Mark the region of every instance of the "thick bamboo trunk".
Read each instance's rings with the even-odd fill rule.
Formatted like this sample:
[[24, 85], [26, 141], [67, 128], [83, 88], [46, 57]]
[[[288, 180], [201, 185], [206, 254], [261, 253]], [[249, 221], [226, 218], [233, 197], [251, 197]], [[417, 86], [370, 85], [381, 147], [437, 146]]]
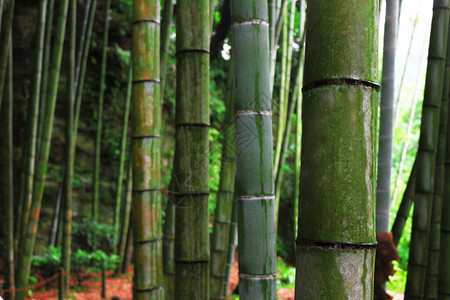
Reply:
[[395, 245], [398, 245], [403, 233], [406, 222], [410, 214], [411, 207], [413, 202], [414, 202], [415, 190], [416, 175], [415, 174], [417, 169], [416, 165], [417, 159], [414, 164], [413, 168], [410, 174], [406, 188], [404, 192], [402, 200], [396, 215], [396, 217], [392, 227], [391, 231], [393, 235], [393, 241]]
[[440, 235], [442, 211], [442, 205], [444, 188], [445, 160], [447, 125], [448, 101], [450, 74], [450, 43], [447, 43], [447, 51], [445, 72], [444, 83], [440, 113], [439, 123], [438, 146], [437, 144], [434, 190], [430, 230], [428, 249], [428, 257], [424, 295], [424, 299], [437, 299], [438, 296], [437, 291], [439, 264], [440, 240]]
[[395, 62], [398, 22], [398, 0], [386, 0], [386, 15], [384, 41], [382, 81], [380, 108], [380, 121], [378, 153], [378, 166], [377, 179], [376, 202], [376, 233], [389, 232], [391, 174], [392, 164], [392, 152], [394, 109], [395, 75]]
[[360, 1], [354, 0], [346, 1], [332, 0], [328, 1], [308, 1], [306, 32], [306, 49], [303, 94], [302, 164], [301, 168], [297, 252], [296, 299], [372, 299], [375, 252], [376, 245], [374, 212], [375, 208], [375, 169], [376, 115], [379, 91], [378, 78], [378, 2], [368, 0]]
[[105, 6], [104, 27], [102, 58], [100, 78], [100, 87], [98, 103], [97, 110], [97, 128], [96, 132], [95, 155], [93, 183], [94, 189], [92, 212], [92, 219], [97, 221], [98, 217], [99, 193], [100, 182], [101, 148], [102, 123], [103, 115], [103, 111], [104, 95], [105, 87], [106, 67], [108, 47], [109, 27], [109, 12], [111, 4], [111, 0], [106, 0]]
[[229, 88], [226, 97], [226, 115], [222, 132], [223, 137], [222, 148], [222, 156], [220, 176], [220, 182], [215, 213], [213, 232], [211, 238], [211, 299], [224, 299], [225, 296], [223, 286], [226, 275], [226, 268], [230, 228], [232, 212], [234, 190], [235, 168], [235, 145], [234, 141], [235, 133], [233, 121], [234, 121], [234, 104], [231, 93], [232, 83], [232, 67], [228, 71], [228, 80], [227, 85]]
[[[8, 63], [6, 74], [6, 79], [4, 91], [4, 99], [0, 115], [0, 126], [2, 129], [2, 135], [0, 135], [0, 188], [0, 196], [2, 200], [0, 206], [4, 217], [0, 231], [0, 237], [2, 242], [0, 246], [0, 257], [3, 261], [3, 272], [2, 272], [4, 283], [3, 288], [14, 290], [15, 286], [14, 273], [14, 216], [13, 207], [14, 203], [13, 182], [13, 97], [12, 74], [12, 54], [10, 49]], [[15, 291], [4, 294], [5, 298], [13, 300], [15, 296]]]
[[73, 103], [75, 96], [74, 86], [75, 72], [75, 58], [76, 36], [76, 10], [77, 0], [70, 0], [69, 4], [68, 21], [68, 55], [67, 78], [66, 113], [66, 119], [65, 136], [66, 140], [65, 149], [65, 161], [63, 195], [64, 202], [62, 250], [61, 265], [65, 273], [63, 278], [64, 282], [63, 290], [66, 297], [69, 293], [69, 285], [71, 265], [70, 266], [71, 248], [72, 218], [72, 196], [73, 160], [74, 149], [73, 148], [73, 116], [74, 110]]
[[[447, 122], [446, 147], [445, 151], [444, 190], [442, 208], [442, 216], [440, 232], [439, 270], [438, 273], [437, 287], [438, 297], [439, 300], [450, 300], [450, 250], [449, 252], [450, 244], [450, 122]], [[447, 85], [449, 79], [447, 77]], [[449, 97], [450, 93], [446, 95]], [[446, 55], [449, 55], [448, 51]], [[448, 70], [448, 64], [446, 68]]]
[[[28, 282], [31, 264], [36, 238], [38, 224], [40, 211], [44, 189], [44, 184], [48, 161], [55, 108], [60, 71], [66, 25], [66, 21], [68, 5], [68, 0], [62, 0], [59, 4], [57, 26], [55, 35], [54, 48], [51, 65], [50, 74], [50, 79], [48, 92], [45, 112], [45, 116], [42, 133], [42, 140], [34, 178], [33, 191], [33, 198], [30, 216], [27, 228], [24, 232], [26, 236], [23, 243], [20, 248], [21, 255], [18, 260], [17, 285], [18, 288], [23, 288], [28, 286]], [[17, 299], [22, 300], [25, 296], [26, 292], [18, 292]]]
[[160, 51], [159, 47], [160, 35], [160, 13], [159, 0], [133, 0], [132, 42], [133, 46], [132, 53], [133, 72], [131, 116], [132, 120], [132, 151], [131, 155], [132, 163], [133, 193], [133, 220], [134, 270], [134, 284], [133, 289], [134, 299], [164, 299], [164, 288], [162, 262], [161, 190], [161, 173], [160, 169], [161, 149], [161, 112], [160, 89]]
[[120, 217], [121, 213], [120, 213], [122, 194], [123, 181], [123, 177], [125, 161], [127, 153], [128, 129], [130, 106], [131, 99], [132, 81], [132, 64], [130, 60], [130, 62], [127, 85], [127, 89], [124, 108], [123, 113], [123, 120], [121, 140], [121, 150], [120, 154], [118, 171], [117, 182], [116, 184], [117, 186], [115, 204], [113, 229], [117, 241], [119, 235], [123, 242], [118, 242], [117, 249], [121, 249], [122, 247], [121, 243], [124, 243], [125, 241], [122, 236], [123, 234], [123, 228], [121, 234], [119, 234]]
[[231, 2], [233, 43], [232, 53], [233, 61], [233, 92], [235, 104], [236, 156], [236, 175], [235, 188], [238, 205], [238, 216], [239, 262], [240, 276], [239, 291], [240, 299], [276, 299], [276, 249], [275, 208], [273, 170], [272, 127], [271, 95], [270, 90], [270, 62], [268, 10], [267, 1], [246, 0]]
[[176, 130], [176, 137], [174, 173], [177, 184], [175, 198], [176, 207], [175, 214], [175, 299], [208, 299], [210, 295], [210, 247], [208, 223], [209, 216], [208, 209], [209, 187], [209, 144], [208, 140], [209, 126], [209, 57], [210, 35], [210, 17], [209, 0], [180, 0], [177, 4], [177, 36], [176, 47], [177, 51]]
[[436, 154], [438, 141], [438, 134], [443, 85], [447, 47], [447, 36], [449, 20], [449, 0], [434, 0], [432, 25], [428, 58], [427, 75], [425, 87], [421, 126], [417, 159], [416, 185], [415, 190], [414, 208], [407, 279], [405, 293], [405, 300], [423, 297], [428, 253], [429, 230], [430, 230], [434, 187]]

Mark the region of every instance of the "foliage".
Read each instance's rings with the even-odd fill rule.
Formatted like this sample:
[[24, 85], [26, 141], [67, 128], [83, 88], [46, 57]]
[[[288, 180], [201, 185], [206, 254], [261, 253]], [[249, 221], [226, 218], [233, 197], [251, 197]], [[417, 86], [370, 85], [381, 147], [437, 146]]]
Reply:
[[295, 267], [291, 266], [288, 266], [282, 259], [278, 259], [277, 262], [277, 274], [278, 272], [277, 281], [277, 287], [280, 288], [294, 288], [295, 286], [295, 276], [296, 272]]
[[[93, 252], [89, 252], [79, 249], [74, 253], [72, 253], [71, 265], [73, 272], [82, 272], [86, 271], [91, 272], [100, 272], [102, 266], [106, 269], [116, 269], [119, 263], [119, 257], [115, 254], [108, 255], [103, 250], [97, 250]], [[43, 273], [47, 276], [57, 273], [61, 265], [61, 247], [50, 247], [45, 250], [45, 254], [42, 256], [33, 256], [32, 263], [32, 268]]]
[[100, 223], [96, 221], [85, 218], [79, 223], [74, 225], [73, 236], [74, 240], [80, 245], [83, 250], [89, 251], [93, 251], [99, 248], [104, 249], [108, 253], [112, 252], [115, 247], [117, 242], [113, 231], [113, 227], [109, 225]]

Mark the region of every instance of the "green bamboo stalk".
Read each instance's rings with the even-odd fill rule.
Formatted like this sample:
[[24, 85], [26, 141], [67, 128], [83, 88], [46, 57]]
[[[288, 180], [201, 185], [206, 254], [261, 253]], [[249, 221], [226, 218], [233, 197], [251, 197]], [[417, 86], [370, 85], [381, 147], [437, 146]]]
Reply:
[[177, 4], [177, 17], [176, 24], [177, 35], [176, 48], [177, 53], [176, 124], [176, 136], [174, 174], [177, 182], [175, 198], [176, 205], [175, 212], [175, 299], [179, 300], [188, 299], [208, 299], [210, 295], [210, 247], [208, 222], [209, 216], [208, 210], [209, 188], [209, 144], [208, 140], [209, 130], [209, 58], [210, 32], [204, 28], [210, 28], [210, 17], [209, 0], [179, 0]]
[[105, 87], [106, 67], [108, 47], [109, 25], [109, 12], [111, 4], [111, 0], [106, 0], [105, 6], [104, 27], [102, 58], [100, 78], [100, 87], [98, 103], [97, 110], [97, 129], [96, 133], [95, 154], [94, 171], [93, 182], [94, 190], [92, 210], [92, 219], [97, 221], [98, 217], [99, 193], [100, 173], [101, 147], [101, 139], [102, 127], [103, 111], [104, 95]]
[[31, 96], [28, 113], [27, 130], [28, 137], [26, 141], [27, 154], [25, 168], [24, 183], [23, 187], [24, 191], [24, 196], [21, 215], [22, 216], [20, 238], [23, 241], [25, 234], [23, 230], [28, 222], [32, 201], [33, 181], [35, 168], [36, 150], [36, 141], [38, 121], [40, 95], [43, 61], [43, 52], [46, 23], [47, 5], [47, 0], [39, 0], [39, 14], [35, 55], [35, 70], [34, 70]]
[[161, 193], [161, 173], [160, 169], [161, 149], [161, 118], [160, 83], [160, 14], [159, 0], [133, 0], [132, 54], [133, 73], [131, 114], [132, 121], [132, 167], [133, 189], [132, 193], [133, 211], [134, 281], [133, 291], [134, 299], [164, 299], [162, 259]]
[[237, 218], [238, 204], [236, 200], [235, 193], [233, 197], [232, 211], [229, 236], [226, 266], [225, 277], [223, 284], [224, 289], [222, 294], [226, 296], [228, 288], [230, 275], [231, 270], [234, 263], [235, 254], [237, 246], [238, 241], [237, 228]]
[[4, 0], [0, 0], [0, 30], [1, 32], [2, 17], [4, 2]]
[[391, 231], [393, 235], [393, 241], [395, 245], [398, 245], [403, 233], [406, 222], [410, 214], [411, 207], [414, 200], [415, 195], [416, 169], [416, 164], [417, 160], [416, 160], [413, 167], [408, 180], [407, 186], [404, 192], [403, 197], [395, 218]]
[[446, 150], [445, 150], [444, 191], [442, 207], [442, 212], [441, 233], [439, 260], [438, 285], [438, 300], [450, 300], [450, 251], [448, 251], [450, 244], [450, 145], [450, 122], [447, 122]]
[[[128, 271], [131, 260], [133, 253], [132, 245], [133, 243], [133, 226], [129, 225], [131, 226], [128, 226], [128, 230], [127, 234], [125, 250], [122, 267], [122, 273], [127, 273]], [[133, 208], [131, 205], [130, 216], [130, 224], [133, 224]]]
[[127, 154], [127, 144], [128, 138], [127, 134], [128, 130], [129, 117], [131, 97], [132, 85], [132, 62], [130, 61], [127, 84], [127, 90], [125, 100], [125, 106], [123, 112], [123, 120], [121, 140], [121, 147], [117, 180], [116, 186], [117, 185], [115, 204], [114, 216], [113, 231], [115, 235], [116, 240], [120, 236], [122, 242], [117, 243], [117, 249], [121, 249], [123, 246], [120, 244], [126, 242], [122, 235], [126, 235], [126, 229], [125, 232], [122, 224], [122, 232], [119, 236], [120, 215], [122, 214], [120, 212], [122, 195], [123, 177], [126, 154]]
[[[286, 79], [288, 75], [287, 67], [288, 55], [288, 21], [287, 14], [284, 14], [283, 30], [281, 46], [281, 71], [280, 88], [278, 112], [278, 119], [277, 134], [275, 154], [274, 161], [274, 174], [278, 174], [278, 167], [280, 159], [282, 141], [284, 134], [285, 127], [287, 115], [287, 108], [288, 98], [286, 94], [286, 87], [287, 81]], [[287, 11], [287, 6], [283, 8]]]
[[427, 76], [425, 86], [419, 146], [417, 157], [417, 168], [413, 218], [408, 267], [408, 273], [405, 291], [405, 300], [423, 297], [428, 253], [428, 245], [431, 220], [434, 186], [436, 153], [438, 141], [438, 134], [441, 102], [442, 98], [445, 66], [445, 60], [447, 49], [447, 36], [449, 20], [448, 8], [449, 0], [434, 0], [433, 16], [428, 57]]
[[376, 233], [389, 232], [390, 200], [392, 157], [393, 122], [395, 83], [395, 63], [398, 23], [398, 0], [386, 0], [386, 15], [384, 41], [383, 59], [382, 82], [380, 109], [380, 121], [378, 153], [377, 188], [376, 193]]
[[74, 120], [74, 138], [73, 136], [74, 144], [74, 151], [76, 151], [76, 145], [79, 121], [79, 119], [81, 108], [82, 97], [85, 78], [87, 60], [89, 53], [89, 51], [91, 40], [93, 24], [96, 8], [97, 0], [88, 0], [85, 9], [86, 9], [82, 27], [82, 29], [77, 56], [77, 63], [75, 77], [75, 87]]
[[[13, 208], [14, 204], [13, 181], [13, 103], [12, 68], [12, 52], [10, 48], [9, 54], [4, 92], [4, 100], [0, 115], [0, 123], [3, 133], [0, 137], [0, 157], [2, 158], [0, 161], [0, 196], [2, 200], [0, 206], [3, 212], [4, 219], [2, 223], [0, 235], [2, 239], [0, 255], [4, 263], [3, 268], [4, 284], [4, 288], [14, 290], [15, 286], [14, 273], [14, 215]], [[15, 293], [14, 291], [4, 295], [6, 299], [14, 299]]]
[[440, 239], [441, 235], [440, 235], [442, 211], [443, 194], [444, 190], [445, 160], [447, 128], [448, 101], [450, 74], [450, 43], [447, 43], [447, 48], [444, 83], [442, 95], [442, 99], [440, 112], [438, 141], [436, 159], [434, 190], [429, 238], [428, 249], [428, 260], [427, 264], [425, 285], [424, 292], [424, 299], [437, 299], [438, 295], [437, 291], [439, 266]]
[[65, 153], [65, 177], [63, 190], [64, 198], [63, 231], [63, 238], [62, 249], [61, 266], [64, 270], [63, 283], [64, 286], [63, 291], [67, 297], [69, 290], [70, 271], [71, 267], [70, 262], [71, 251], [72, 215], [72, 195], [73, 161], [73, 116], [74, 110], [73, 103], [75, 96], [74, 86], [75, 72], [75, 58], [76, 36], [76, 0], [70, 0], [68, 18], [68, 66], [67, 70], [66, 123], [65, 134], [66, 138]]
[[270, 55], [268, 33], [268, 10], [266, 1], [247, 0], [245, 1], [232, 1], [232, 18], [233, 46], [232, 50], [233, 64], [233, 93], [235, 102], [236, 158], [236, 183], [235, 188], [238, 205], [238, 231], [240, 280], [239, 285], [240, 299], [276, 299], [276, 256], [275, 205], [273, 173], [272, 126], [271, 96], [270, 89]]
[[230, 60], [230, 67], [228, 71], [228, 76], [227, 85], [229, 88], [226, 97], [226, 114], [223, 129], [222, 156], [219, 189], [217, 199], [213, 229], [211, 240], [211, 263], [210, 278], [211, 299], [224, 299], [223, 287], [226, 275], [226, 271], [227, 255], [229, 247], [229, 237], [232, 212], [234, 188], [235, 168], [235, 146], [234, 139], [235, 135], [234, 128], [234, 105], [231, 92], [232, 84], [232, 65]]
[[[297, 115], [296, 132], [296, 143], [295, 166], [295, 177], [294, 202], [295, 232], [295, 236], [297, 236], [298, 220], [298, 213], [299, 191], [300, 176], [301, 158], [301, 144], [302, 124], [301, 120], [302, 98], [302, 91], [299, 87], [298, 91], [298, 96], [296, 115]], [[304, 0], [300, 0], [300, 31], [305, 36], [305, 8], [306, 6]], [[299, 82], [299, 86], [303, 84], [303, 75], [298, 77]], [[304, 40], [302, 37], [303, 41], [300, 47], [304, 48]]]
[[281, 0], [280, 6], [278, 8], [278, 16], [276, 21], [275, 30], [275, 36], [274, 45], [275, 47], [278, 43], [283, 25], [285, 19], [284, 18], [285, 15], [287, 11], [287, 8], [288, 0]]
[[12, 27], [12, 23], [14, 10], [15, 0], [10, 0], [6, 3], [6, 7], [4, 11], [4, 19], [2, 16], [2, 22], [1, 27], [2, 29], [0, 35], [0, 110], [1, 108], [2, 100], [4, 95], [3, 91], [5, 84], [6, 71], [8, 63], [8, 56], [10, 41], [10, 31]]
[[172, 23], [173, 15], [173, 8], [174, 10], [173, 0], [164, 0], [164, 6], [162, 12], [161, 30], [160, 45], [160, 67], [161, 73], [160, 71], [161, 82], [160, 87], [161, 85], [161, 100], [163, 103], [164, 99], [165, 83], [166, 80], [167, 66], [168, 48], [170, 40], [170, 31]]
[[[45, 112], [45, 119], [42, 134], [42, 139], [38, 162], [35, 173], [33, 188], [33, 199], [30, 216], [26, 232], [27, 235], [20, 250], [22, 255], [19, 258], [17, 271], [17, 287], [22, 288], [27, 287], [31, 264], [31, 259], [33, 254], [35, 243], [41, 205], [44, 188], [44, 182], [46, 173], [49, 154], [51, 137], [57, 93], [64, 40], [66, 20], [68, 4], [68, 0], [63, 0], [59, 3], [57, 27], [53, 49], [54, 47], [50, 72], [49, 92], [47, 98], [47, 102]], [[17, 299], [22, 300], [25, 296], [26, 292], [18, 292]]]
[[375, 154], [376, 132], [376, 110], [379, 96], [378, 75], [378, 2], [369, 0], [352, 0], [346, 1], [331, 0], [327, 1], [308, 1], [306, 24], [306, 40], [303, 95], [302, 161], [300, 183], [300, 197], [298, 213], [298, 225], [295, 299], [373, 299], [373, 292], [376, 243], [375, 232], [375, 182], [376, 160]]
[[130, 224], [131, 211], [132, 191], [132, 174], [131, 161], [129, 158], [128, 163], [127, 170], [127, 177], [126, 190], [121, 228], [119, 240], [118, 245], [119, 252], [120, 265], [118, 269], [118, 273], [123, 273], [127, 272], [124, 269], [126, 259], [127, 235], [129, 230]]

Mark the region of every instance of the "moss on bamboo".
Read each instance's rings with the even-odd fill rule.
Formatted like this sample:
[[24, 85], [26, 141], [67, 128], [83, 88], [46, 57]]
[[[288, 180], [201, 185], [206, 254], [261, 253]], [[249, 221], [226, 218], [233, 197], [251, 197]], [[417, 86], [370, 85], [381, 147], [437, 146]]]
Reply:
[[133, 120], [132, 127], [132, 150], [131, 155], [132, 163], [133, 193], [132, 197], [133, 207], [133, 228], [134, 262], [135, 267], [133, 295], [135, 299], [164, 299], [162, 259], [161, 193], [161, 176], [160, 172], [161, 144], [160, 60], [159, 44], [160, 34], [159, 0], [134, 0], [133, 4], [132, 51], [133, 75], [131, 116]]
[[378, 102], [377, 72], [378, 24], [378, 3], [373, 1], [332, 1], [308, 1], [306, 32], [306, 50], [303, 95], [302, 165], [301, 169], [297, 253], [296, 299], [308, 299], [315, 297], [326, 299], [372, 299], [375, 250], [375, 175], [376, 109]]

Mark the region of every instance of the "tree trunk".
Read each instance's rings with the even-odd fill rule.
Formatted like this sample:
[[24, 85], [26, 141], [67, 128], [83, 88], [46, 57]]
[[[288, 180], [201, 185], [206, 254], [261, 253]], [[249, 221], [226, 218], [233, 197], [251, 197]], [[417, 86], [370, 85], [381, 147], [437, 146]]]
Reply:
[[123, 217], [121, 227], [120, 235], [118, 245], [118, 253], [120, 261], [120, 265], [118, 269], [118, 273], [124, 273], [128, 271], [124, 269], [126, 258], [127, 240], [127, 236], [129, 231], [131, 215], [132, 188], [132, 176], [131, 159], [129, 158], [127, 169], [127, 183], [126, 187], [125, 200], [123, 212]]
[[[21, 255], [18, 260], [17, 285], [18, 288], [23, 288], [28, 286], [28, 281], [30, 272], [31, 262], [35, 244], [38, 224], [40, 211], [44, 189], [44, 184], [48, 161], [52, 131], [59, 79], [65, 32], [68, 3], [68, 0], [62, 0], [59, 4], [57, 26], [55, 35], [54, 50], [51, 63], [49, 87], [45, 112], [44, 127], [43, 125], [41, 148], [39, 152], [39, 157], [34, 178], [33, 191], [33, 198], [30, 216], [27, 228], [24, 232], [26, 236], [23, 243], [20, 248]], [[25, 296], [26, 292], [18, 292], [17, 299], [22, 300]]]
[[177, 36], [176, 47], [177, 51], [176, 130], [176, 137], [174, 175], [176, 180], [175, 209], [175, 299], [179, 300], [188, 299], [208, 299], [210, 295], [210, 253], [208, 200], [209, 196], [209, 144], [208, 140], [209, 126], [209, 71], [210, 17], [209, 0], [180, 0], [177, 4]]
[[445, 66], [445, 60], [447, 49], [447, 36], [449, 19], [448, 8], [449, 0], [434, 0], [432, 25], [428, 57], [427, 76], [425, 86], [421, 126], [417, 159], [417, 165], [414, 210], [413, 217], [407, 280], [406, 284], [405, 295], [406, 300], [423, 297], [428, 253], [428, 245], [431, 220], [434, 186], [436, 154], [438, 141], [438, 132]]
[[232, 1], [232, 20], [233, 46], [232, 50], [233, 64], [233, 93], [235, 101], [236, 159], [236, 183], [235, 188], [238, 205], [238, 231], [240, 280], [239, 287], [239, 293], [240, 299], [276, 299], [276, 251], [275, 206], [273, 171], [272, 126], [271, 96], [270, 89], [270, 54], [268, 34], [269, 26], [267, 1], [245, 0], [247, 1]]
[[132, 147], [133, 209], [133, 223], [134, 267], [134, 299], [164, 299], [162, 259], [161, 193], [161, 173], [160, 169], [161, 135], [160, 66], [160, 51], [159, 47], [160, 29], [159, 0], [133, 0], [133, 19], [132, 36], [133, 46], [132, 54], [133, 74], [131, 117], [132, 121]]
[[379, 91], [378, 78], [378, 3], [372, 0], [332, 1], [309, 1], [307, 9], [306, 39], [306, 50], [303, 93], [302, 164], [301, 168], [297, 252], [296, 299], [373, 299], [374, 266], [376, 245], [374, 212], [375, 208], [375, 169], [376, 115]]

